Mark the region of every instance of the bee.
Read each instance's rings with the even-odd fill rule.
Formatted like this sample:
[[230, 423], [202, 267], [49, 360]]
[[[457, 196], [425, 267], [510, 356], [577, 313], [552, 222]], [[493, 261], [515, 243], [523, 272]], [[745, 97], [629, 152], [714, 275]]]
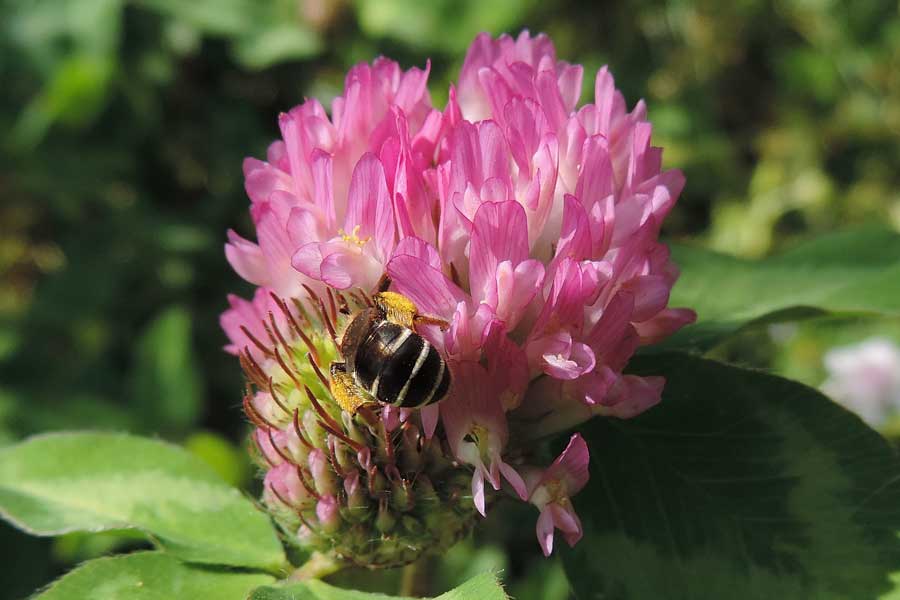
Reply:
[[331, 391], [338, 403], [348, 412], [354, 413], [360, 406], [374, 402], [405, 408], [418, 408], [440, 401], [448, 392], [451, 379], [446, 363], [438, 351], [415, 330], [418, 325], [437, 325], [444, 330], [448, 325], [446, 321], [419, 314], [415, 305], [410, 299], [396, 292], [382, 291], [373, 296], [374, 306], [360, 311], [352, 318], [339, 343], [339, 351], [344, 361], [331, 364]]

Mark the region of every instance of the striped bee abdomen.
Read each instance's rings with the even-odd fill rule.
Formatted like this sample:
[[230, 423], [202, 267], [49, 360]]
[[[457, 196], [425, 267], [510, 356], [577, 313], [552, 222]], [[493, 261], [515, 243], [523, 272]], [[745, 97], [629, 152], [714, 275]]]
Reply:
[[408, 328], [386, 321], [381, 321], [374, 326], [366, 339], [359, 347], [354, 358], [355, 367], [354, 374], [358, 384], [379, 401], [401, 407], [412, 408], [426, 405], [438, 401], [447, 393], [450, 383], [450, 375], [445, 363], [436, 349], [423, 338]]

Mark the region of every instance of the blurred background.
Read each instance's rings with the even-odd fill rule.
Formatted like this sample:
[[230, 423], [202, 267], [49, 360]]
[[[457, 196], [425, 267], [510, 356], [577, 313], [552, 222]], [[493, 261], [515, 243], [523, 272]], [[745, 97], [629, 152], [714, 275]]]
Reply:
[[[436, 0], [0, 0], [0, 349], [0, 445], [37, 432], [65, 429], [114, 429], [161, 437], [186, 445], [234, 483], [255, 494], [255, 473], [245, 458], [238, 361], [224, 353], [218, 322], [228, 291], [248, 295], [251, 288], [230, 271], [222, 252], [227, 227], [251, 234], [240, 161], [247, 155], [260, 157], [278, 133], [276, 115], [312, 95], [329, 104], [350, 65], [385, 53], [407, 67], [432, 61], [433, 103], [442, 107], [470, 40], [481, 30], [516, 33], [524, 27], [552, 35], [561, 58], [586, 65], [585, 100], [591, 100], [594, 69], [609, 64], [630, 105], [643, 96], [649, 104], [655, 144], [665, 147], [665, 163], [685, 170], [689, 183], [665, 229], [668, 237], [744, 257], [763, 257], [808, 236], [874, 221], [900, 229], [900, 6], [896, 0], [672, 0], [666, 1]], [[830, 320], [752, 331], [713, 351], [719, 356], [798, 378], [852, 404], [875, 396], [881, 409], [856, 408], [876, 427], [900, 431], [891, 417], [900, 401], [900, 322]], [[499, 567], [516, 598], [566, 598], [566, 580], [554, 562], [539, 559], [529, 516], [525, 530], [504, 531], [490, 521], [476, 543], [465, 543], [433, 568], [434, 587], [446, 589], [472, 572]], [[141, 543], [127, 534], [72, 535], [53, 540], [30, 538], [0, 523], [0, 577], [10, 598], [21, 598], [83, 559]], [[841, 378], [855, 369], [881, 373], [877, 389], [851, 390]], [[359, 586], [396, 591], [396, 575], [350, 574]]]

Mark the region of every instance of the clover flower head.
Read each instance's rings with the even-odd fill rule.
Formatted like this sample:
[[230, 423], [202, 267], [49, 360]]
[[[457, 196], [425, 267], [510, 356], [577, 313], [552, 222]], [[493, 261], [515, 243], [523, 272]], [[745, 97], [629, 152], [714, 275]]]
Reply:
[[[663, 379], [622, 374], [638, 347], [657, 342], [694, 319], [693, 311], [668, 307], [669, 293], [679, 273], [657, 235], [685, 183], [681, 172], [661, 170], [662, 150], [651, 145], [651, 127], [642, 101], [630, 111], [605, 66], [595, 75], [594, 102], [580, 107], [583, 67], [558, 61], [549, 38], [524, 32], [518, 38], [477, 36], [443, 111], [431, 106], [426, 86], [429, 68], [404, 70], [384, 58], [352, 69], [330, 115], [313, 99], [279, 117], [283, 139], [271, 144], [266, 161], [247, 159], [244, 169], [257, 243], [230, 232], [225, 254], [237, 273], [260, 288], [251, 302], [232, 297], [221, 322], [253, 385], [245, 401], [266, 476], [266, 504], [298, 541], [361, 565], [388, 566], [410, 560], [409, 550], [436, 552], [463, 535], [499, 492], [530, 502], [540, 510], [536, 532], [544, 553], [551, 553], [555, 528], [573, 545], [582, 535], [571, 499], [587, 482], [588, 447], [577, 433], [556, 461], [544, 468], [534, 456], [534, 441], [571, 428], [597, 415], [629, 419], [659, 402]], [[449, 394], [438, 403], [414, 410], [373, 403], [353, 412], [335, 400], [329, 378], [329, 363], [340, 360], [340, 337], [354, 311], [369, 305], [380, 282], [386, 282], [431, 319], [415, 331], [440, 353], [453, 377]]]

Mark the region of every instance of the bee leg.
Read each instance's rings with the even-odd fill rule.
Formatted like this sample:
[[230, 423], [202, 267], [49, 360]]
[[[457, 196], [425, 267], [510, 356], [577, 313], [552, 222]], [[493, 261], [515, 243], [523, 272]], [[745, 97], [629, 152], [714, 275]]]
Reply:
[[330, 367], [331, 380], [330, 381], [330, 390], [333, 397], [341, 408], [352, 415], [355, 414], [360, 407], [369, 401], [362, 396], [359, 388], [353, 378], [347, 371], [345, 363], [333, 362]]
[[413, 318], [414, 325], [437, 325], [442, 331], [446, 331], [450, 325], [447, 321], [439, 318], [416, 314]]
[[386, 291], [376, 294], [373, 298], [375, 305], [383, 314], [385, 319], [393, 323], [409, 328], [413, 328], [414, 323], [414, 319], [418, 313], [417, 306], [408, 298], [399, 293]]

